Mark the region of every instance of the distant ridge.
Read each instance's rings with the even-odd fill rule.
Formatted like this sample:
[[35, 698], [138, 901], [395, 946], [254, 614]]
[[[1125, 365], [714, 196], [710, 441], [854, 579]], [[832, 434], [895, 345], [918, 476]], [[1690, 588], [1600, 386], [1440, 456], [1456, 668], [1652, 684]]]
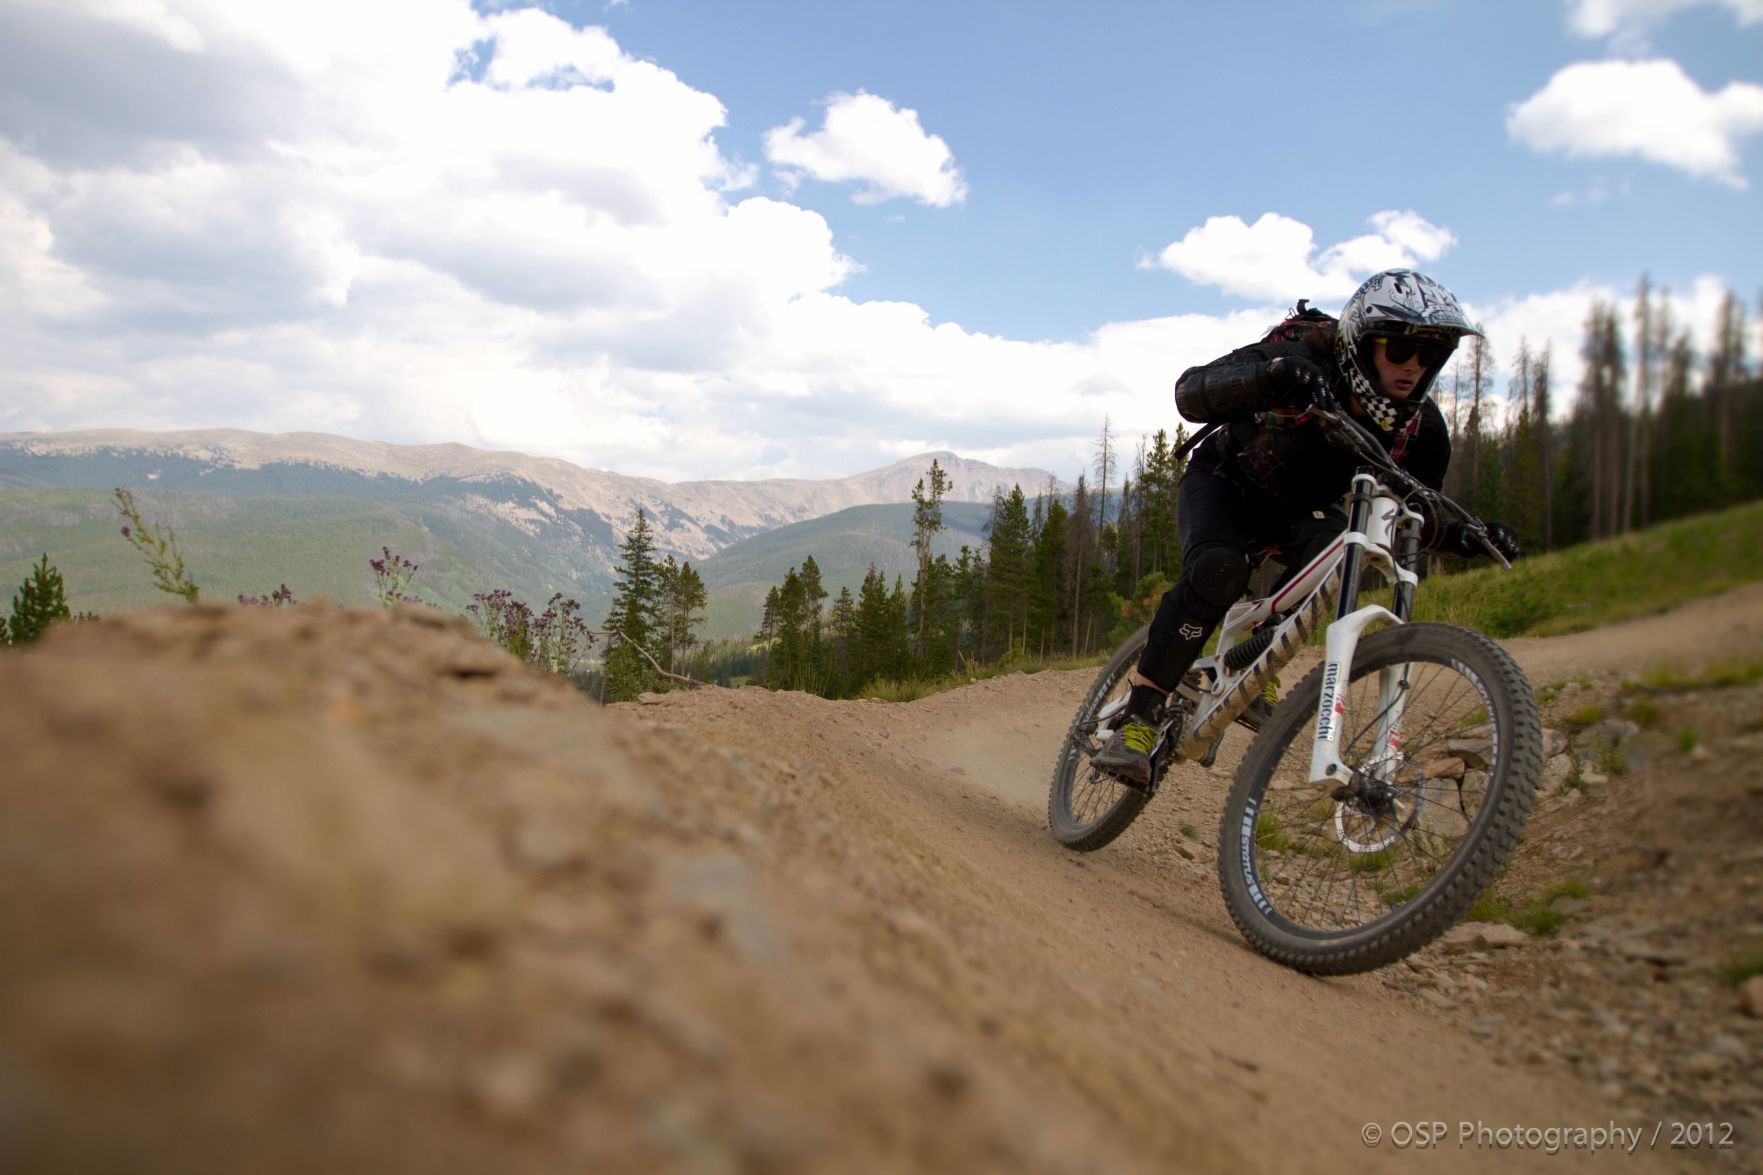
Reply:
[[[364, 561], [383, 544], [424, 563], [417, 594], [459, 608], [476, 592], [505, 586], [532, 602], [558, 591], [577, 597], [596, 622], [610, 599], [617, 548], [640, 508], [649, 516], [659, 550], [699, 562], [744, 539], [859, 507], [904, 504], [935, 458], [950, 474], [949, 504], [989, 503], [995, 488], [1019, 484], [1031, 494], [1049, 481], [1045, 470], [1001, 468], [946, 452], [926, 453], [842, 479], [719, 480], [672, 483], [578, 466], [563, 460], [453, 445], [397, 445], [316, 433], [271, 434], [221, 429], [166, 432], [127, 430], [0, 434], [0, 585], [17, 584], [40, 553], [50, 552], [68, 580], [74, 607], [113, 612], [158, 603], [134, 552], [116, 537], [116, 515], [106, 501], [115, 486], [131, 487], [155, 517], [174, 524], [206, 599], [265, 594], [285, 581], [302, 599], [320, 594], [350, 603], [372, 598]], [[887, 565], [895, 539], [877, 537], [877, 561]]]
[[[278, 466], [314, 466], [331, 470], [418, 483], [447, 480], [469, 486], [511, 477], [542, 489], [559, 510], [593, 512], [621, 539], [641, 506], [650, 517], [661, 546], [687, 557], [700, 559], [744, 536], [862, 505], [905, 502], [934, 457], [950, 475], [949, 502], [989, 502], [994, 488], [1020, 484], [1029, 493], [1046, 484], [1049, 474], [1044, 470], [1001, 468], [944, 451], [926, 453], [840, 479], [705, 480], [674, 483], [582, 467], [560, 459], [472, 448], [461, 444], [400, 445], [305, 432], [273, 434], [227, 429], [158, 432], [116, 429], [53, 433], [0, 433], [0, 487], [26, 488], [30, 481], [8, 481], [8, 472], [31, 477], [17, 458], [82, 458], [110, 454], [177, 458], [210, 470], [259, 471]], [[56, 480], [39, 484], [100, 486], [97, 482]]]

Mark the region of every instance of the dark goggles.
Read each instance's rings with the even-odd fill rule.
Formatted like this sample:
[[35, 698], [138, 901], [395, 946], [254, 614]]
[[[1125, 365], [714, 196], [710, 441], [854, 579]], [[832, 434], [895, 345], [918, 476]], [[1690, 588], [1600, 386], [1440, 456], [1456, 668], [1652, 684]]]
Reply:
[[1406, 336], [1374, 335], [1371, 340], [1374, 346], [1382, 346], [1386, 359], [1393, 364], [1404, 364], [1417, 355], [1423, 366], [1430, 369], [1442, 365], [1456, 349], [1456, 342]]

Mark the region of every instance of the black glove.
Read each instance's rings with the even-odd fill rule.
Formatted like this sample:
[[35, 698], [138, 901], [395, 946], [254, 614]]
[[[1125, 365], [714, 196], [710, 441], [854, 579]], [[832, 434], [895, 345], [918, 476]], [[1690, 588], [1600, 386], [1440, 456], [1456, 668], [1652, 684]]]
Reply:
[[1522, 548], [1517, 532], [1510, 524], [1499, 521], [1489, 521], [1485, 523], [1488, 540], [1508, 562], [1517, 560], [1522, 554]]
[[1267, 362], [1262, 370], [1262, 383], [1277, 404], [1306, 407], [1333, 407], [1334, 400], [1328, 389], [1326, 377], [1320, 364], [1301, 356], [1279, 356]]
[[[1487, 555], [1487, 549], [1468, 526], [1461, 522], [1453, 522], [1446, 526], [1440, 550], [1467, 558]], [[1511, 525], [1498, 521], [1484, 522], [1487, 541], [1509, 562], [1517, 560], [1523, 552], [1517, 533]]]

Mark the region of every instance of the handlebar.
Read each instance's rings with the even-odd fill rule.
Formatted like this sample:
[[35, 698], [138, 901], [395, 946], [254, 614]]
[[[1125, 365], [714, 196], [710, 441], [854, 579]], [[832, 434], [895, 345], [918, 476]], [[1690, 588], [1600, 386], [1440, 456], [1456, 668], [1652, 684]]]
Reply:
[[1368, 429], [1344, 410], [1332, 393], [1325, 393], [1326, 402], [1312, 404], [1310, 410], [1321, 422], [1331, 437], [1344, 441], [1347, 447], [1381, 474], [1396, 482], [1404, 491], [1404, 498], [1420, 497], [1456, 518], [1470, 535], [1505, 569], [1510, 570], [1511, 564], [1489, 539], [1485, 525], [1480, 519], [1444, 494], [1420, 481], [1390, 458], [1382, 445]]

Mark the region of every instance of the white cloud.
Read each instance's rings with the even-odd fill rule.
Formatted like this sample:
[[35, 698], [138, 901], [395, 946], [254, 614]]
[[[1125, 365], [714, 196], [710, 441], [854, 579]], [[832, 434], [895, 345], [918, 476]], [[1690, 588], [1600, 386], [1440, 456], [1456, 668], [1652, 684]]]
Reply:
[[[659, 478], [842, 475], [924, 449], [947, 448], [1076, 476], [1105, 413], [1128, 438], [1176, 424], [1170, 388], [1179, 373], [1260, 335], [1294, 297], [1343, 297], [1362, 271], [1442, 256], [1455, 238], [1412, 212], [1379, 212], [1366, 235], [1318, 252], [1309, 228], [1277, 216], [1243, 232], [1275, 238], [1250, 310], [1106, 325], [1087, 337], [1055, 344], [1008, 339], [938, 322], [909, 302], [857, 302], [840, 291], [855, 266], [816, 212], [743, 191], [752, 176], [717, 147], [723, 105], [656, 64], [631, 59], [602, 30], [579, 30], [536, 9], [478, 14], [463, 0], [312, 3], [291, 28], [272, 4], [259, 24], [243, 0], [188, 0], [77, 6], [0, 4], [0, 55], [28, 43], [55, 86], [0, 68], [0, 431], [109, 427], [313, 430], [398, 442], [457, 442], [526, 451]], [[1547, 307], [1513, 302], [1512, 330]], [[1564, 348], [1576, 348], [1579, 311], [1564, 314]]]
[[1344, 299], [1372, 272], [1436, 261], [1457, 242], [1455, 235], [1408, 210], [1376, 212], [1369, 220], [1375, 232], [1350, 239], [1317, 252], [1313, 230], [1303, 222], [1272, 212], [1265, 213], [1251, 226], [1235, 215], [1213, 217], [1161, 251], [1155, 262], [1201, 285], [1215, 285], [1233, 295], [1288, 303], [1298, 297]]
[[1587, 38], [1615, 38], [1619, 46], [1638, 47], [1644, 43], [1645, 34], [1678, 11], [1711, 4], [1726, 8], [1742, 25], [1763, 21], [1763, 0], [1567, 0], [1567, 24], [1574, 33]]
[[1506, 123], [1511, 137], [1538, 152], [1558, 152], [1573, 157], [1636, 156], [1740, 188], [1749, 186], [1738, 170], [1738, 140], [1763, 130], [1763, 86], [1737, 81], [1712, 94], [1704, 91], [1673, 60], [1582, 62], [1560, 69], [1542, 90], [1511, 110]]
[[873, 203], [896, 197], [907, 197], [942, 208], [965, 200], [967, 185], [945, 140], [922, 129], [917, 110], [896, 108], [889, 100], [861, 91], [855, 94], [837, 93], [828, 97], [822, 129], [803, 135], [804, 120], [798, 118], [766, 132], [764, 140], [766, 155], [792, 182], [804, 175], [827, 182], [858, 182], [865, 185], [852, 196], [858, 203]]

